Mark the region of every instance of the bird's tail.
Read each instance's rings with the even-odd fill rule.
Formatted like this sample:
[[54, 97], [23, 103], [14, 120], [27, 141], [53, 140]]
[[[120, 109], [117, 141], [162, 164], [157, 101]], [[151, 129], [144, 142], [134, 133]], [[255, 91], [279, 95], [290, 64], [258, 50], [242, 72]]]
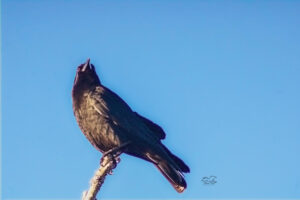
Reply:
[[165, 146], [166, 155], [165, 153], [164, 156], [160, 155], [153, 155], [152, 153], [152, 156], [148, 154], [151, 158], [150, 159], [156, 166], [160, 171], [172, 185], [175, 189], [176, 191], [180, 193], [184, 191], [185, 190], [187, 186], [183, 173], [187, 173], [191, 171], [190, 170], [188, 166], [179, 158], [171, 153]]
[[181, 171], [177, 169], [166, 161], [161, 161], [163, 162], [160, 162], [156, 165], [157, 167], [166, 178], [172, 185], [175, 189], [176, 191], [180, 193], [184, 191], [186, 189], [187, 185], [183, 175]]
[[185, 173], [189, 173], [190, 171], [189, 167], [179, 158], [173, 154], [164, 146], [164, 148], [165, 150], [172, 159], [180, 169], [180, 171], [184, 172]]

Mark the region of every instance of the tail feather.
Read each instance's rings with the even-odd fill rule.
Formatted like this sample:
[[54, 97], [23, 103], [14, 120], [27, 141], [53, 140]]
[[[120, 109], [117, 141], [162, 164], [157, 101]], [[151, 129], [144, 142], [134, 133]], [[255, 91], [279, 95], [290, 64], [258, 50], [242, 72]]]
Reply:
[[166, 162], [159, 162], [156, 166], [166, 178], [172, 185], [175, 189], [177, 192], [181, 193], [186, 189], [187, 185], [183, 175], [180, 171], [176, 169], [171, 165]]
[[163, 144], [161, 149], [157, 148], [156, 150], [161, 150], [159, 151], [148, 151], [147, 153], [140, 155], [132, 154], [131, 152], [131, 155], [137, 156], [151, 162], [156, 166], [169, 182], [170, 182], [177, 192], [181, 193], [182, 192], [186, 189], [187, 185], [186, 181], [185, 181], [183, 173], [191, 172], [188, 166], [179, 158], [171, 153]]
[[168, 148], [164, 146], [164, 149], [168, 152], [169, 156], [171, 156], [173, 160], [178, 166], [182, 172], [187, 173], [191, 172], [190, 171], [189, 167], [179, 158], [173, 154], [172, 154]]
[[173, 154], [169, 154], [173, 157], [172, 158], [177, 165], [178, 165], [182, 172], [187, 173], [191, 172], [190, 171], [189, 167], [179, 158]]

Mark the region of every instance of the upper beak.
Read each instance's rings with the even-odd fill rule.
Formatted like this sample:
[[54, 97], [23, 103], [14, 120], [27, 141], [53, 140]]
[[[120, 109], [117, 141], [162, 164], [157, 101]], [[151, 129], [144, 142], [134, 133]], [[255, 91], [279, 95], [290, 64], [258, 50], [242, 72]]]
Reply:
[[81, 72], [82, 71], [83, 72], [89, 67], [90, 69], [90, 58], [88, 58], [86, 62], [82, 68]]

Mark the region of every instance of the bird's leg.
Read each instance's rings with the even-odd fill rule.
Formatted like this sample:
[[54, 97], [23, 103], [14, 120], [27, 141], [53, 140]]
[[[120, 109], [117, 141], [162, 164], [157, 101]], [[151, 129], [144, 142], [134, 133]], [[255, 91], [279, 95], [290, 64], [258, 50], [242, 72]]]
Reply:
[[122, 152], [123, 149], [129, 144], [131, 143], [129, 142], [127, 142], [123, 144], [122, 145], [111, 149], [103, 153], [103, 157], [104, 157], [110, 154], [113, 155], [117, 155], [119, 156]]
[[123, 144], [122, 145], [111, 149], [103, 153], [103, 155], [101, 159], [100, 163], [103, 163], [103, 158], [107, 156], [114, 162], [114, 166], [115, 165], [120, 162], [120, 158], [119, 157], [122, 152], [123, 152], [122, 150], [126, 147], [127, 147], [128, 144], [130, 144], [130, 142], [127, 142]]

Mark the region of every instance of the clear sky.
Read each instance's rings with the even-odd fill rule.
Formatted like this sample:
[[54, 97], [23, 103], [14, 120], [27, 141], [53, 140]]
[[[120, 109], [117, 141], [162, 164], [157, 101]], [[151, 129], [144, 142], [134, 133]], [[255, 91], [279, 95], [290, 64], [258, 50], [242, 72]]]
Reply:
[[[73, 115], [71, 100], [71, 93], [76, 67], [90, 57], [103, 84], [119, 94], [134, 110], [160, 124], [168, 135], [163, 142], [190, 166], [192, 173], [185, 175], [189, 188], [182, 194], [178, 194], [153, 165], [142, 160], [125, 155], [112, 176], [108, 176], [100, 192], [101, 198], [116, 198], [120, 199], [137, 198], [177, 199], [198, 198], [300, 198], [300, 91], [300, 1], [294, 1], [86, 1], [66, 1], [2, 0], [2, 84], [2, 198], [80, 198], [82, 191], [88, 188], [88, 182], [98, 167], [101, 154], [94, 149], [80, 131]], [[203, 185], [202, 177], [216, 175], [217, 184]]]

